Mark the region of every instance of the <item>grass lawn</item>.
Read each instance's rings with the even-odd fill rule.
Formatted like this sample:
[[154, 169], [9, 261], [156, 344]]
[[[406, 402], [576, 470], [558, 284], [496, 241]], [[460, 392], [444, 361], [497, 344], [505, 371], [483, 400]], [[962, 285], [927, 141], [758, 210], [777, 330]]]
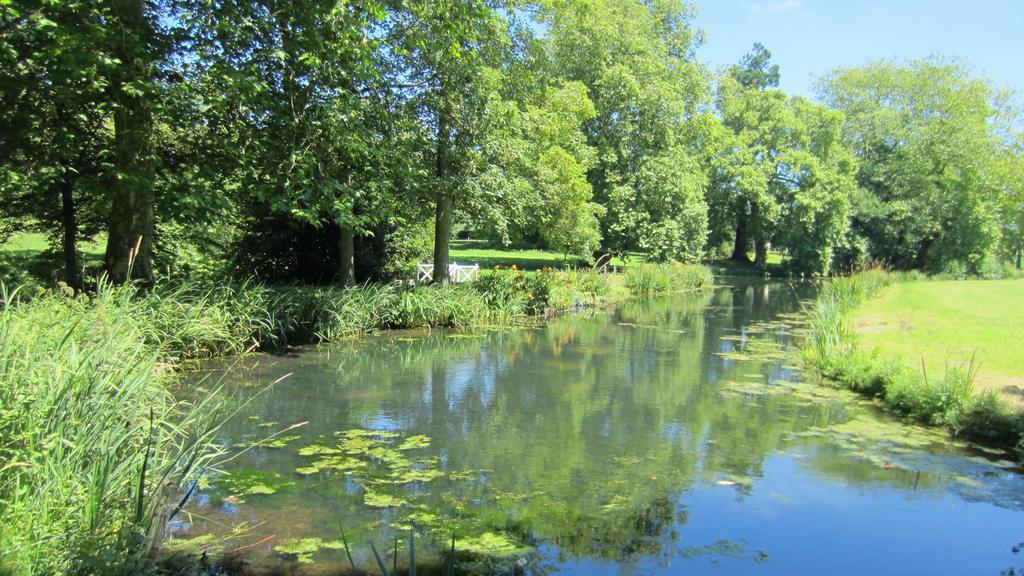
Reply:
[[1015, 280], [987, 281], [922, 281], [896, 284], [884, 290], [880, 297], [869, 300], [857, 310], [854, 320], [860, 347], [866, 350], [879, 349], [883, 355], [899, 357], [913, 365], [920, 365], [922, 358], [929, 374], [938, 376], [943, 373], [948, 362], [969, 362], [973, 355], [978, 373], [975, 383], [976, 390], [993, 389], [1017, 407], [1024, 406], [1024, 282]]
[[[526, 270], [536, 270], [547, 268], [590, 267], [588, 264], [571, 255], [567, 259], [560, 253], [543, 250], [509, 250], [490, 247], [485, 240], [452, 240], [449, 255], [451, 262], [461, 264], [478, 264], [485, 269], [498, 267], [509, 268], [514, 265], [519, 269]], [[631, 256], [630, 262], [638, 262], [643, 260], [643, 255], [638, 253]], [[623, 266], [624, 262], [619, 258], [613, 258], [610, 264], [614, 266]]]
[[[44, 233], [19, 232], [12, 235], [10, 239], [5, 243], [0, 244], [0, 252], [11, 254], [17, 254], [25, 256], [37, 256], [50, 248], [50, 241]], [[102, 257], [105, 249], [105, 238], [97, 238], [90, 242], [80, 242], [78, 248], [84, 256], [97, 256]]]
[[[62, 256], [49, 252], [50, 242], [46, 234], [21, 232], [13, 235], [4, 243], [0, 244], [0, 279], [6, 279], [19, 283], [25, 279], [25, 273], [42, 278], [49, 278], [61, 274], [64, 265]], [[105, 236], [89, 242], [79, 242], [82, 264], [88, 266], [98, 266], [102, 261], [105, 249]]]

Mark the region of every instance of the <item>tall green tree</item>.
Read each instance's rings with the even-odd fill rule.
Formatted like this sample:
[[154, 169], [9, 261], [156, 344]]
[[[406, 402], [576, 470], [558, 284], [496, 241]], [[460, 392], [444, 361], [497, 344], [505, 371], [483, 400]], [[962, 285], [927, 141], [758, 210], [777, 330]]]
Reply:
[[606, 247], [614, 252], [646, 251], [653, 259], [695, 261], [702, 255], [707, 233], [707, 217], [703, 194], [707, 174], [698, 159], [702, 142], [693, 129], [693, 121], [708, 96], [708, 76], [693, 54], [702, 37], [692, 24], [694, 5], [676, 0], [552, 0], [539, 3], [537, 17], [546, 27], [545, 42], [554, 75], [586, 85], [597, 115], [585, 125], [589, 144], [597, 150], [597, 162], [589, 173], [596, 201], [607, 208], [601, 223]]
[[329, 0], [302, 2], [283, 1], [263, 2], [189, 3], [183, 17], [188, 23], [196, 61], [189, 75], [197, 105], [208, 111], [192, 129], [210, 134], [227, 133], [224, 169], [237, 184], [242, 204], [258, 205], [264, 213], [308, 224], [314, 228], [335, 227], [338, 231], [338, 282], [348, 285], [354, 282], [354, 235], [368, 231], [374, 220], [374, 196], [387, 178], [381, 177], [382, 133], [387, 115], [380, 85], [379, 41], [371, 34], [386, 16], [385, 5], [374, 1], [352, 2]]
[[859, 160], [858, 180], [860, 189], [854, 203], [853, 226], [856, 233], [866, 240], [871, 258], [895, 267], [939, 269], [957, 261], [976, 270], [996, 245], [999, 232], [997, 198], [992, 179], [994, 160], [1001, 145], [996, 129], [998, 93], [985, 80], [974, 75], [963, 63], [937, 58], [905, 62], [879, 61], [860, 68], [839, 69], [824, 77], [818, 88], [823, 101], [845, 113], [844, 138]]
[[155, 166], [152, 143], [155, 109], [161, 96], [161, 86], [158, 82], [158, 66], [166, 55], [168, 47], [159, 33], [155, 5], [143, 0], [110, 0], [109, 20], [105, 23], [110, 56], [116, 65], [109, 70], [108, 79], [109, 94], [113, 117], [113, 139], [112, 152], [113, 176], [110, 186], [107, 245], [104, 261], [107, 273], [114, 282], [123, 282], [132, 277], [152, 281], [154, 277], [152, 266], [155, 197], [153, 185]]
[[789, 253], [795, 270], [824, 275], [830, 268], [834, 249], [842, 241], [847, 228], [849, 198], [855, 188], [853, 154], [841, 140], [842, 114], [801, 98], [792, 98], [780, 91], [745, 87], [732, 76], [723, 79], [720, 86], [719, 107], [727, 134], [722, 138], [721, 152], [715, 159], [713, 185], [709, 192], [711, 203], [735, 215], [733, 259], [747, 260], [748, 237], [753, 239], [755, 250], [754, 265], [764, 267], [770, 245]]
[[483, 0], [411, 0], [395, 6], [390, 16], [388, 43], [392, 82], [397, 95], [405, 100], [411, 113], [424, 121], [432, 143], [432, 163], [427, 195], [434, 207], [433, 281], [439, 283], [449, 282], [449, 247], [455, 209], [466, 207], [473, 197], [492, 189], [481, 185], [476, 175], [486, 171], [479, 147], [488, 130], [488, 106], [500, 100], [504, 69], [511, 59], [511, 36], [507, 10], [500, 11], [499, 3]]
[[82, 288], [82, 268], [77, 246], [80, 237], [95, 235], [103, 226], [104, 192], [110, 159], [110, 107], [107, 103], [109, 73], [118, 66], [102, 49], [110, 35], [103, 22], [110, 17], [107, 7], [91, 2], [27, 2], [1, 8], [4, 26], [0, 35], [0, 104], [6, 112], [0, 116], [0, 212], [3, 231], [27, 230], [48, 233], [63, 256], [64, 280], [75, 289]]

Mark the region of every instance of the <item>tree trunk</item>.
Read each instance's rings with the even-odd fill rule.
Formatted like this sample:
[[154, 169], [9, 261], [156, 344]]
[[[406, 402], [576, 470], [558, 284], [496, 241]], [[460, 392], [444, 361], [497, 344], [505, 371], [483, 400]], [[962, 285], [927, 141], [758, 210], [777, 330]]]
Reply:
[[343, 286], [351, 286], [355, 284], [354, 273], [354, 233], [352, 225], [341, 225], [340, 230], [339, 255], [339, 283]]
[[449, 247], [452, 219], [452, 200], [449, 189], [448, 158], [450, 144], [449, 137], [449, 111], [442, 95], [442, 101], [438, 111], [438, 134], [436, 164], [436, 174], [438, 187], [435, 214], [435, 224], [432, 279], [435, 284], [449, 284]]
[[934, 238], [930, 237], [925, 237], [918, 246], [915, 258], [915, 267], [918, 269], [924, 269], [928, 261], [928, 256], [930, 248], [934, 242]]
[[742, 202], [737, 208], [736, 215], [736, 224], [734, 248], [731, 257], [732, 260], [749, 264], [750, 260], [747, 251], [749, 245], [748, 226], [748, 219], [746, 202]]
[[82, 280], [82, 273], [77, 252], [78, 226], [73, 194], [74, 179], [66, 175], [60, 182], [62, 212], [62, 230], [63, 234], [62, 243], [63, 254], [65, 263], [65, 278], [68, 285], [77, 293], [83, 289]]
[[759, 268], [766, 268], [768, 248], [767, 243], [764, 239], [759, 237], [755, 241], [755, 256], [754, 265]]
[[149, 82], [149, 63], [153, 60], [146, 42], [153, 32], [145, 13], [145, 0], [118, 0], [112, 3], [118, 40], [114, 43], [114, 54], [121, 62], [122, 68], [112, 82], [114, 98], [114, 159], [116, 174], [111, 186], [108, 237], [105, 259], [105, 267], [111, 280], [116, 283], [122, 283], [133, 277], [151, 282], [153, 278], [151, 263], [153, 228], [153, 208], [152, 165], [148, 156], [153, 122], [144, 94], [138, 93], [138, 86], [126, 91], [126, 84]]
[[435, 237], [433, 259], [434, 266], [433, 275], [433, 283], [447, 284], [450, 280], [449, 275], [449, 246], [452, 221], [452, 200], [447, 194], [441, 194], [437, 200], [435, 215]]
[[1022, 268], [1022, 256], [1024, 256], [1024, 250], [1020, 249], [1017, 250], [1016, 261], [1016, 268], [1019, 270], [1023, 269]]

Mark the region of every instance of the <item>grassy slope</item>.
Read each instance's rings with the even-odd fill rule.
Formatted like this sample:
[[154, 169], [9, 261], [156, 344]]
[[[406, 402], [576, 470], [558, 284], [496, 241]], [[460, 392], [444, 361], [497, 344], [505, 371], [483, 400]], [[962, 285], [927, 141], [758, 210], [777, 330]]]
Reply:
[[[0, 280], [5, 280], [10, 284], [16, 285], [31, 282], [32, 278], [52, 279], [61, 277], [64, 265], [61, 255], [50, 252], [51, 244], [46, 234], [21, 232], [13, 235], [5, 242], [0, 244]], [[105, 238], [98, 238], [90, 242], [80, 242], [79, 247], [81, 254], [81, 264], [87, 267], [98, 266], [102, 261], [105, 249]]]
[[923, 357], [929, 375], [939, 376], [944, 372], [947, 361], [966, 362], [974, 355], [979, 372], [975, 382], [976, 389], [995, 389], [1008, 401], [1019, 406], [1024, 404], [1024, 283], [1012, 280], [997, 281], [943, 281], [899, 283], [889, 287], [877, 298], [871, 299], [857, 309], [854, 320], [860, 346], [867, 350], [878, 348], [883, 354], [901, 357], [910, 363], [919, 363]]

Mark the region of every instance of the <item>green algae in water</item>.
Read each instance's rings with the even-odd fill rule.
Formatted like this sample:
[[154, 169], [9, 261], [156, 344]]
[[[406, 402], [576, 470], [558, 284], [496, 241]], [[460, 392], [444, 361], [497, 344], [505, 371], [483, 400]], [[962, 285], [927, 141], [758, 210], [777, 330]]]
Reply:
[[325, 541], [320, 538], [305, 538], [303, 539], [284, 539], [278, 545], [274, 546], [274, 550], [282, 555], [294, 556], [297, 562], [305, 564], [310, 564], [314, 563], [312, 555], [322, 549], [330, 549], [339, 550], [344, 549], [344, 543], [340, 541]]
[[481, 556], [496, 557], [518, 556], [530, 552], [531, 548], [518, 542], [507, 534], [488, 531], [476, 537], [457, 539], [455, 547], [458, 552], [463, 552]]
[[313, 444], [299, 449], [297, 453], [301, 456], [326, 455], [339, 454], [343, 451], [336, 448], [333, 448], [318, 444]]
[[364, 494], [364, 502], [367, 506], [379, 508], [399, 507], [406, 503], [404, 499], [390, 494], [382, 493], [366, 488]]
[[413, 435], [403, 440], [401, 444], [397, 448], [397, 450], [407, 450], [419, 448], [428, 447], [431, 441], [430, 437], [420, 434], [422, 435]]
[[447, 476], [446, 472], [436, 469], [421, 469], [413, 468], [408, 470], [396, 471], [391, 476], [391, 483], [402, 484], [414, 482], [428, 482], [438, 478]]
[[192, 538], [170, 538], [164, 541], [161, 545], [162, 550], [172, 554], [176, 553], [183, 554], [199, 554], [205, 552], [216, 552], [222, 550], [222, 540], [214, 533], [208, 533]]
[[253, 469], [237, 469], [230, 472], [226, 472], [213, 484], [217, 491], [228, 496], [236, 496], [267, 495], [274, 494], [289, 486], [294, 486], [292, 482], [279, 473]]

